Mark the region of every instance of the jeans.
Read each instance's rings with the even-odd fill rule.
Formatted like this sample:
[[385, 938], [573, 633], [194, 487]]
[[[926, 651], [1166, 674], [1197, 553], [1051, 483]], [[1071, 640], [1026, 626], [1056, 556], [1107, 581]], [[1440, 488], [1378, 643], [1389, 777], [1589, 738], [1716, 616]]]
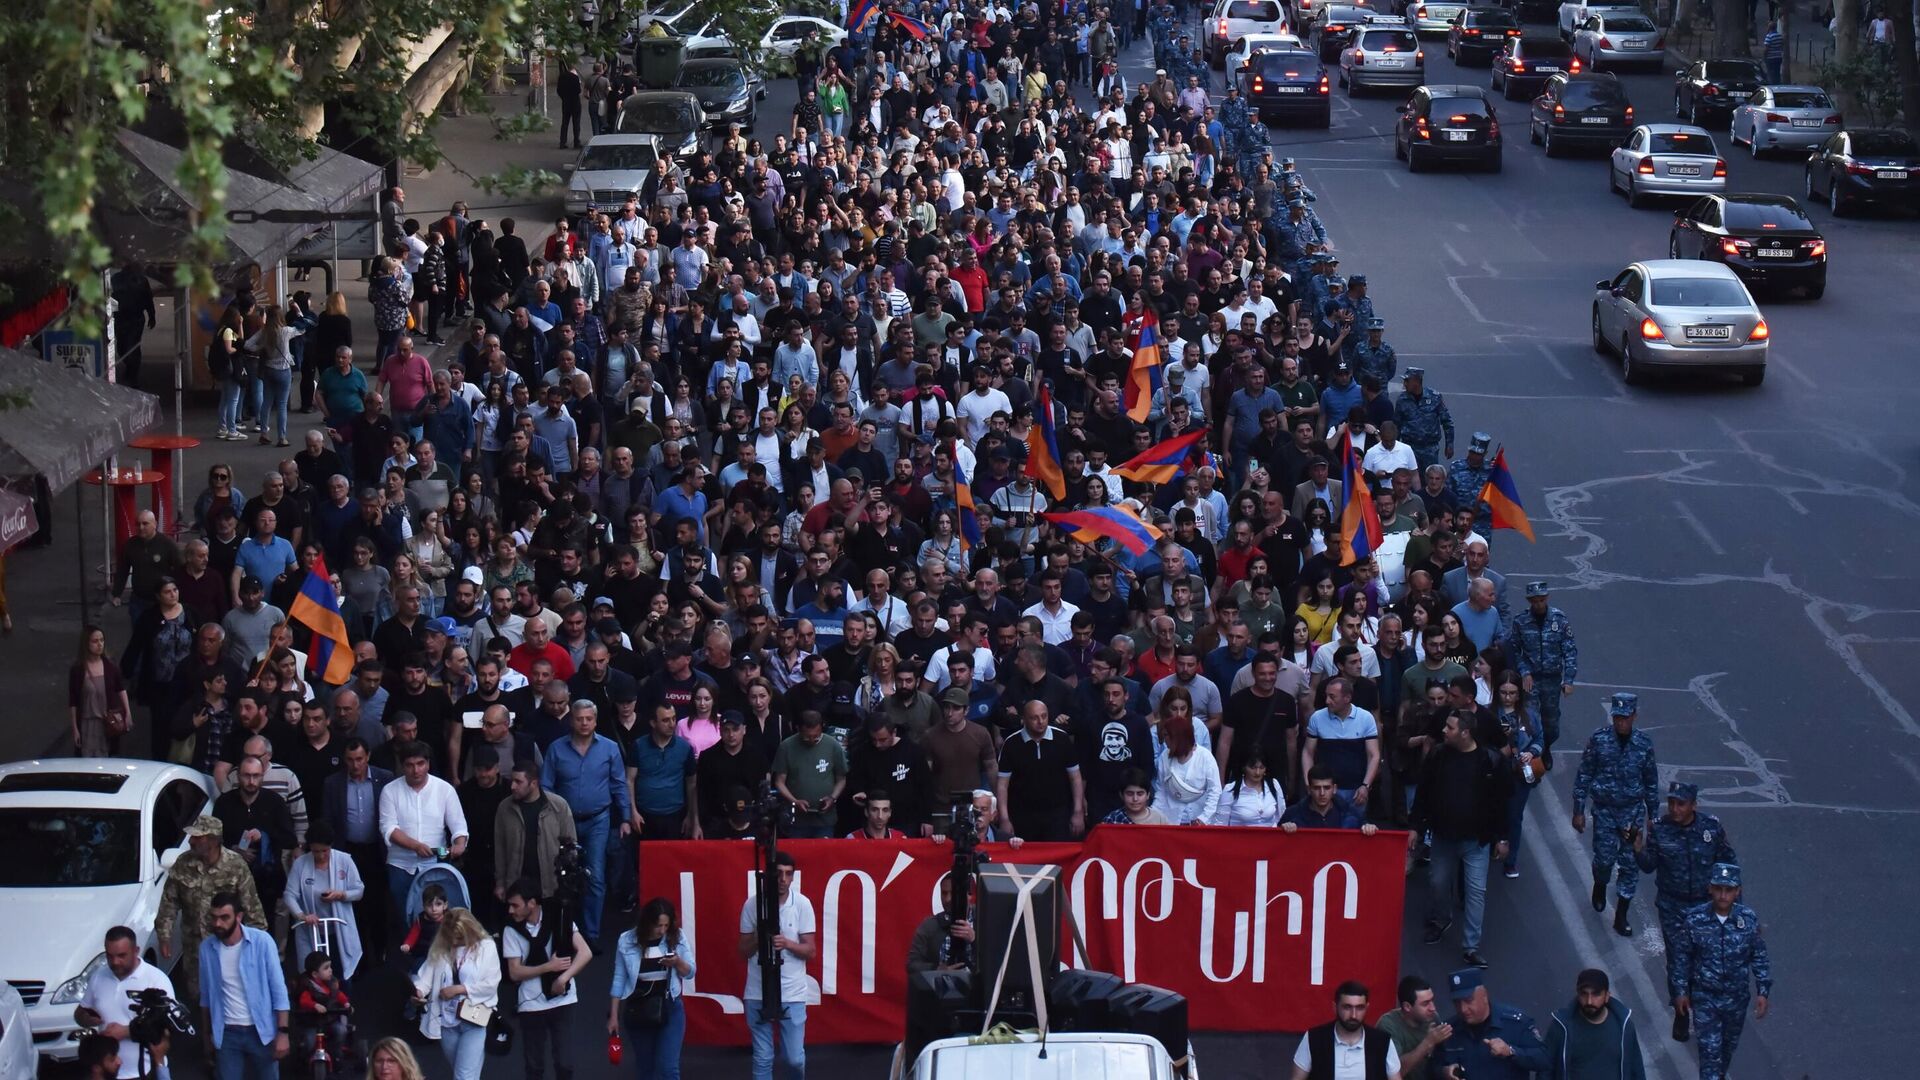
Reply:
[[607, 123], [604, 117], [604, 105], [600, 103], [590, 103], [587, 109], [587, 116], [590, 126], [591, 134], [596, 136], [607, 132]]
[[288, 413], [288, 400], [291, 389], [293, 370], [266, 368], [261, 371], [258, 383], [262, 391], [263, 399], [258, 413], [261, 423], [262, 434], [283, 440], [287, 439]]
[[241, 397], [245, 382], [236, 378], [231, 378], [222, 382], [217, 417], [217, 427], [220, 432], [231, 432], [239, 430]]
[[439, 1041], [442, 1053], [453, 1071], [454, 1080], [479, 1080], [485, 1059], [486, 1028], [461, 1020], [451, 1025], [442, 1025]]
[[215, 1055], [214, 1070], [216, 1080], [279, 1080], [279, 1064], [274, 1056], [272, 1043], [261, 1043], [257, 1030], [249, 1026], [238, 1027], [229, 1026], [225, 1030]]
[[763, 1015], [761, 1001], [747, 1000], [744, 1005], [752, 1042], [753, 1080], [772, 1080], [776, 1050], [775, 1027], [778, 1026], [778, 1052], [783, 1065], [782, 1074], [790, 1080], [801, 1080], [805, 1074], [805, 1038], [806, 1005], [797, 1003], [783, 1003], [781, 1016], [771, 1017]]
[[569, 1031], [575, 1010], [571, 1004], [544, 1010], [522, 1010], [517, 1013], [523, 1060], [523, 1077], [527, 1080], [540, 1080], [545, 1074], [545, 1064], [550, 1046], [556, 1080], [570, 1080], [574, 1074], [573, 1040]]
[[1491, 850], [1489, 845], [1473, 840], [1456, 840], [1435, 836], [1432, 841], [1431, 861], [1429, 867], [1429, 899], [1428, 920], [1433, 923], [1445, 923], [1451, 919], [1458, 887], [1456, 876], [1463, 866], [1465, 871], [1465, 922], [1462, 939], [1464, 950], [1477, 950], [1480, 944]]
[[576, 817], [576, 827], [583, 863], [590, 875], [581, 904], [579, 919], [583, 933], [589, 942], [597, 941], [600, 933], [602, 909], [606, 895], [605, 875], [611, 811], [607, 810], [586, 818]]
[[830, 114], [823, 114], [823, 122], [827, 132], [838, 138], [845, 138], [849, 124], [849, 114], [845, 112]]
[[628, 1029], [626, 1037], [628, 1050], [633, 1056], [638, 1080], [680, 1080], [680, 1056], [685, 1033], [685, 1014], [682, 1000], [676, 995], [667, 1002], [663, 1026], [657, 1029]]
[[1507, 833], [1508, 851], [1503, 862], [1503, 869], [1512, 870], [1517, 866], [1525, 808], [1535, 786], [1516, 778], [1509, 800]]

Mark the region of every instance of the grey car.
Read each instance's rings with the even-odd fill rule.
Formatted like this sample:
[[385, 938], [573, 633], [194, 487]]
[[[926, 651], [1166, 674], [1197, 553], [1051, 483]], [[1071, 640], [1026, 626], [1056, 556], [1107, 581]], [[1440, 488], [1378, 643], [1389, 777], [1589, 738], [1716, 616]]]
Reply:
[[744, 130], [752, 130], [757, 118], [757, 102], [766, 95], [759, 75], [738, 57], [708, 57], [684, 62], [675, 87], [690, 92], [698, 98], [710, 127], [718, 128], [731, 123], [740, 123]]
[[698, 98], [692, 93], [679, 90], [643, 91], [630, 95], [621, 103], [614, 130], [627, 134], [648, 134], [658, 136], [660, 152], [687, 158], [698, 152], [701, 132], [709, 126], [706, 114]]
[[1730, 139], [1736, 146], [1745, 142], [1754, 158], [1770, 151], [1810, 151], [1820, 148], [1830, 136], [1842, 130], [1844, 122], [1841, 112], [1822, 88], [1805, 85], [1776, 85], [1762, 87], [1734, 111], [1730, 123]]
[[1633, 263], [1611, 278], [1596, 282], [1591, 310], [1592, 340], [1596, 352], [1618, 354], [1626, 383], [1639, 384], [1655, 370], [1687, 368], [1736, 371], [1750, 387], [1763, 383], [1771, 332], [1746, 286], [1729, 266], [1699, 261], [1667, 259]]
[[1625, 144], [1611, 152], [1609, 167], [1609, 190], [1625, 193], [1630, 206], [1639, 207], [1651, 196], [1693, 196], [1722, 193], [1727, 190], [1727, 163], [1720, 157], [1710, 134], [1701, 128], [1681, 124], [1659, 123], [1635, 127]]
[[1352, 94], [1371, 87], [1417, 87], [1425, 83], [1424, 52], [1415, 33], [1400, 19], [1394, 19], [1384, 26], [1380, 19], [1357, 30], [1348, 46], [1340, 53], [1340, 80]]
[[1587, 16], [1573, 34], [1572, 45], [1575, 55], [1583, 59], [1590, 70], [1631, 65], [1662, 66], [1665, 59], [1664, 33], [1651, 19], [1640, 13], [1607, 10]]

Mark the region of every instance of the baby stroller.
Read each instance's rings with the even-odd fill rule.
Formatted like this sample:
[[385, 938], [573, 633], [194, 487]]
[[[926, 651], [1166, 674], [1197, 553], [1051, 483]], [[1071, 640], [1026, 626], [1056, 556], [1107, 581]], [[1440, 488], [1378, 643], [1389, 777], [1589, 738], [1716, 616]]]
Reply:
[[404, 908], [405, 921], [410, 924], [419, 917], [423, 904], [421, 898], [423, 891], [431, 885], [439, 885], [444, 891], [450, 908], [471, 908], [471, 899], [467, 885], [462, 874], [451, 864], [435, 860], [421, 865], [414, 877], [406, 898]]
[[[365, 1075], [367, 1062], [360, 1038], [352, 1023], [352, 1012], [330, 1000], [323, 1002], [328, 1009], [324, 1015], [307, 1008], [293, 1008], [290, 1027], [293, 1041], [290, 1057], [294, 1062], [306, 1061], [310, 1080], [338, 1080]], [[314, 951], [332, 957], [336, 973], [335, 987], [343, 985], [337, 974], [342, 961], [340, 951], [335, 946], [335, 936], [345, 930], [345, 919], [321, 918], [313, 927]], [[310, 983], [303, 977], [298, 985], [297, 998], [303, 998]]]

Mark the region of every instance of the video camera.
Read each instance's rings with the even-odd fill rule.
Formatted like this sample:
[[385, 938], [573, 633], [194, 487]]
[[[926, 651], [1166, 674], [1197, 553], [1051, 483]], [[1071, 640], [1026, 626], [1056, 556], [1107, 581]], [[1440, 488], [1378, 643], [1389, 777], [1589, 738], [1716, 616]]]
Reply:
[[190, 1039], [198, 1033], [191, 1012], [184, 1006], [170, 997], [166, 990], [156, 987], [126, 992], [131, 1002], [131, 1017], [128, 1023], [129, 1035], [132, 1040], [147, 1047], [157, 1045], [173, 1034]]
[[565, 903], [572, 909], [577, 910], [579, 900], [585, 893], [592, 873], [584, 864], [581, 850], [577, 842], [570, 840], [563, 840], [554, 856], [555, 898]]

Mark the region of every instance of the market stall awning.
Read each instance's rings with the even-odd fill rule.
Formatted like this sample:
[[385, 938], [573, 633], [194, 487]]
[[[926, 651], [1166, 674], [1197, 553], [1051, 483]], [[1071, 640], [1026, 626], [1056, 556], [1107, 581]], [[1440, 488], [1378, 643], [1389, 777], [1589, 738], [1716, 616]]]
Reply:
[[154, 395], [113, 384], [15, 350], [0, 348], [0, 480], [42, 475], [53, 492], [59, 492], [121, 449], [128, 440], [153, 427], [160, 419], [159, 401]]

